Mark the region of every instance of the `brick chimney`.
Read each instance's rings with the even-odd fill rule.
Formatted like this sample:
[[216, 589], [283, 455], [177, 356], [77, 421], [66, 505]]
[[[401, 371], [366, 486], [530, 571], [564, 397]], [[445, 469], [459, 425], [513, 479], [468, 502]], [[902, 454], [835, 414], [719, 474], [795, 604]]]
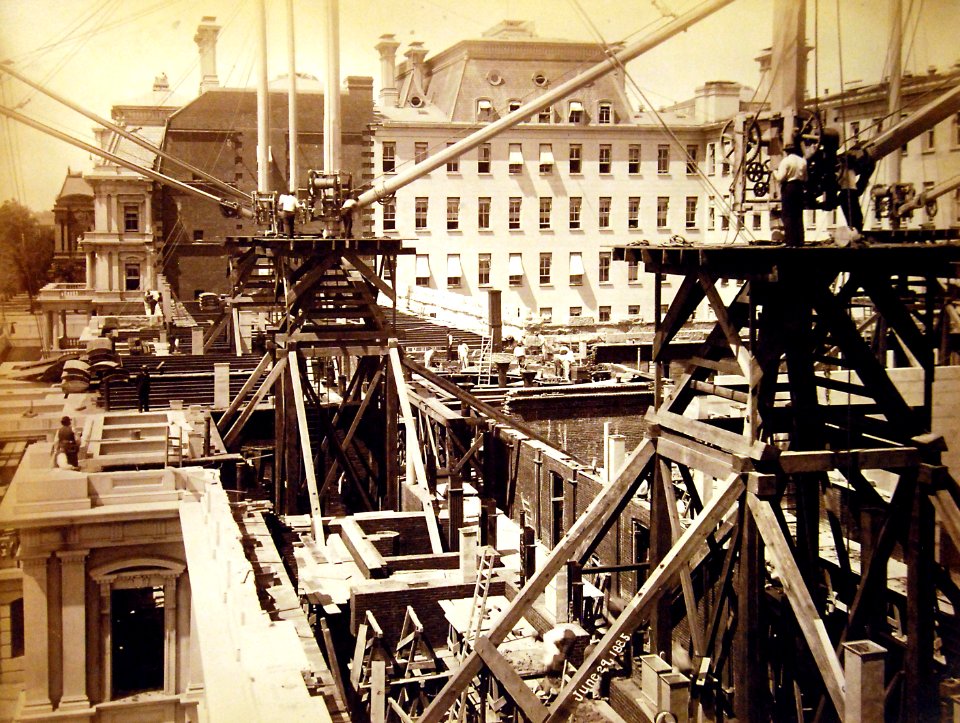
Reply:
[[393, 34], [385, 34], [380, 36], [380, 42], [374, 47], [380, 54], [380, 62], [381, 84], [379, 99], [381, 106], [396, 106], [399, 98], [399, 92], [396, 81], [396, 51], [401, 44], [394, 39]]
[[198, 26], [194, 40], [199, 49], [201, 77], [200, 90], [201, 94], [207, 90], [219, 87], [219, 81], [216, 69], [216, 43], [221, 26], [217, 25], [215, 16], [204, 16]]

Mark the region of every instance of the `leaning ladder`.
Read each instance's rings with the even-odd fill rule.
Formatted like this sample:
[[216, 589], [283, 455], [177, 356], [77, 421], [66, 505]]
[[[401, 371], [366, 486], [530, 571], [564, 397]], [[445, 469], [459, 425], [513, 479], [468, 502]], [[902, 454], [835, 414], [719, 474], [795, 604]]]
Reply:
[[[461, 662], [469, 655], [470, 651], [480, 634], [487, 611], [487, 605], [497, 553], [493, 547], [485, 546], [478, 565], [477, 576], [470, 611], [457, 657]], [[457, 703], [450, 707], [447, 721], [463, 721], [465, 717], [468, 696], [473, 686], [467, 686], [462, 693]]]
[[492, 337], [484, 335], [482, 338], [478, 362], [477, 383], [479, 386], [482, 382], [484, 376], [486, 384], [490, 384], [492, 375]]

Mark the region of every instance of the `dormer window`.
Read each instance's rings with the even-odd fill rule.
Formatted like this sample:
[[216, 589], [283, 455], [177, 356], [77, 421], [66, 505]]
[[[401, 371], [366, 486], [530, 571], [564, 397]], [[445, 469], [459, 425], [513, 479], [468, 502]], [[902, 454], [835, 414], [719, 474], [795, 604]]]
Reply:
[[518, 100], [512, 100], [508, 102], [508, 111], [512, 113], [518, 110], [521, 106], [521, 102]]
[[539, 111], [538, 116], [537, 122], [541, 124], [548, 124], [552, 123], [552, 109], [549, 107]]
[[477, 120], [480, 122], [488, 122], [493, 120], [494, 116], [493, 103], [488, 99], [480, 99], [477, 103]]
[[598, 113], [597, 122], [600, 124], [612, 124], [613, 120], [613, 112], [612, 103], [608, 102], [601, 102], [598, 106]]
[[572, 124], [582, 124], [584, 115], [582, 102], [576, 100], [572, 100], [569, 105], [568, 122]]

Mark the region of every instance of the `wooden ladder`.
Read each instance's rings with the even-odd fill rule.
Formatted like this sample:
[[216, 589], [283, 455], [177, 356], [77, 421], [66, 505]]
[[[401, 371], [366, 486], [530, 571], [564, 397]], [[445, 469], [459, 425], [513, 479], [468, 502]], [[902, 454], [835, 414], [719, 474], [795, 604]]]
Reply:
[[183, 448], [182, 431], [178, 425], [170, 425], [167, 431], [165, 450], [165, 466], [182, 466], [183, 460]]

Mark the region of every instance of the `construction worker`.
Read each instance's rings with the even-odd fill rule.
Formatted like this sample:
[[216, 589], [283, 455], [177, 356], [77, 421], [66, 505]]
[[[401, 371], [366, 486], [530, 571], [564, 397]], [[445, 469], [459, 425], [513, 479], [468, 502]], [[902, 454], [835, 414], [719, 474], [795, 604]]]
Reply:
[[801, 247], [804, 242], [803, 212], [805, 204], [804, 200], [807, 177], [807, 164], [795, 144], [788, 144], [785, 148], [785, 154], [774, 174], [775, 180], [780, 184], [781, 204], [781, 216], [783, 227], [785, 245], [789, 247]]
[[278, 199], [279, 215], [281, 221], [286, 228], [287, 236], [292, 238], [294, 234], [295, 216], [300, 205], [296, 196], [291, 193], [282, 193]]

